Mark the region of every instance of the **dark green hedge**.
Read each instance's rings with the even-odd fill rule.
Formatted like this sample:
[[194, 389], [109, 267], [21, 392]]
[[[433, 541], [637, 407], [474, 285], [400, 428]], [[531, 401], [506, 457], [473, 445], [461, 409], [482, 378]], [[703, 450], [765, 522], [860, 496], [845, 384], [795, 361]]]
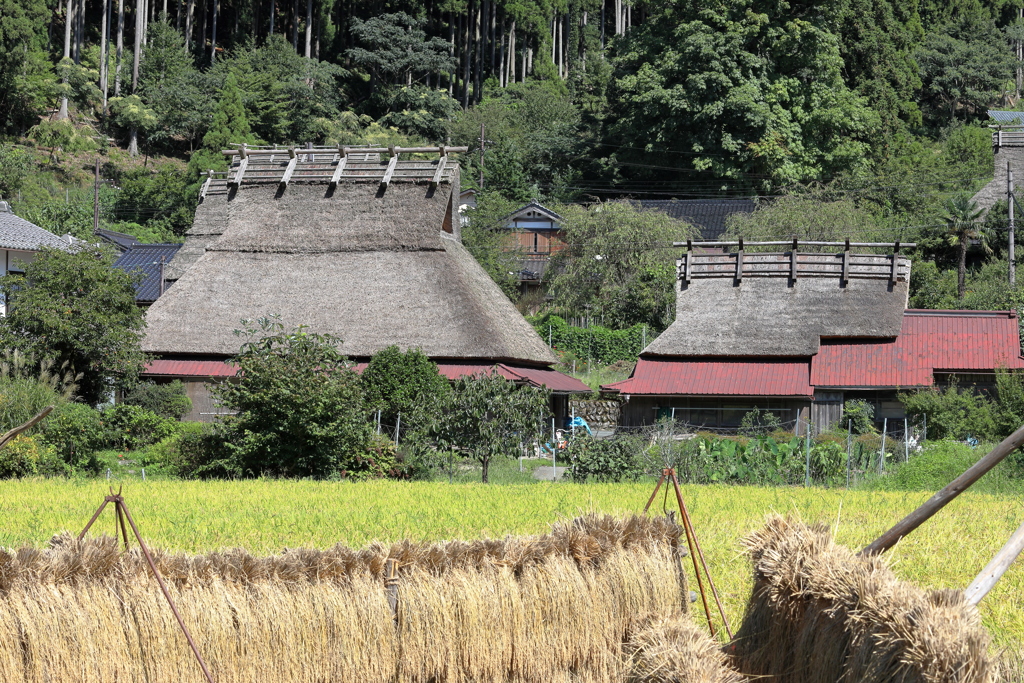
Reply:
[[[605, 365], [620, 361], [635, 361], [643, 348], [645, 336], [645, 326], [641, 324], [622, 330], [614, 330], [602, 327], [583, 328], [571, 326], [561, 317], [551, 314], [528, 319], [546, 343], [549, 339], [549, 332], [552, 346], [558, 351], [567, 352], [581, 359], [592, 359], [597, 363]], [[645, 339], [649, 343], [653, 338], [651, 330], [648, 326]]]

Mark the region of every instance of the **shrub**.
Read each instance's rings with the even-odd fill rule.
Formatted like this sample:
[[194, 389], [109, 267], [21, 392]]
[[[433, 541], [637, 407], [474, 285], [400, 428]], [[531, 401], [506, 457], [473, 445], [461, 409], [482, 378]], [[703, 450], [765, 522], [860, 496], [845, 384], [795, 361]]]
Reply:
[[138, 406], [121, 403], [101, 412], [105, 434], [104, 440], [106, 447], [129, 450], [134, 450], [157, 442], [173, 434], [175, 430], [176, 420], [170, 420]]
[[341, 340], [331, 336], [307, 332], [302, 326], [289, 333], [275, 318], [258, 320], [259, 329], [250, 327], [246, 331], [249, 338], [232, 361], [239, 367], [238, 382], [223, 383], [214, 390], [225, 406], [238, 411], [236, 415], [224, 420], [224, 438], [229, 457], [222, 463], [227, 471], [242, 476], [274, 475], [279, 476], [324, 477], [359, 469], [354, 458], [366, 455], [371, 433], [359, 378], [338, 350]]
[[637, 481], [645, 472], [646, 461], [643, 440], [637, 437], [621, 436], [616, 438], [599, 440], [582, 433], [570, 441], [567, 451], [570, 464], [568, 474], [570, 480], [581, 483], [591, 480], [605, 482]]
[[155, 450], [156, 462], [170, 473], [185, 478], [210, 478], [238, 476], [239, 472], [230, 464], [230, 455], [226, 447], [226, 438], [222, 426], [204, 423], [189, 422], [181, 424], [176, 434], [160, 442]]
[[93, 453], [104, 446], [106, 438], [100, 412], [87, 405], [76, 403], [60, 404], [46, 419], [42, 424], [42, 438], [52, 446], [61, 459], [72, 469], [96, 472], [99, 466]]
[[36, 436], [27, 436], [23, 434], [16, 437], [0, 449], [0, 479], [23, 477], [35, 475], [55, 475], [69, 473], [69, 469], [61, 460], [53, 447]]
[[864, 400], [854, 399], [845, 402], [842, 416], [838, 424], [844, 428], [851, 428], [854, 434], [863, 434], [875, 431], [874, 422], [874, 405]]
[[0, 429], [5, 431], [25, 423], [49, 405], [59, 405], [70, 399], [75, 390], [75, 375], [66, 365], [58, 368], [49, 358], [38, 362], [32, 354], [23, 354], [17, 350], [7, 350], [0, 365]]
[[768, 434], [778, 430], [781, 426], [781, 419], [774, 413], [767, 410], [760, 410], [756, 407], [743, 416], [738, 432], [745, 436], [759, 436]]
[[159, 384], [149, 382], [141, 384], [127, 394], [124, 399], [124, 403], [141, 407], [165, 418], [179, 420], [192, 409], [191, 399], [186, 395], [185, 386], [180, 380], [175, 380], [169, 383]]
[[605, 365], [621, 361], [635, 361], [643, 348], [645, 338], [648, 343], [653, 340], [656, 333], [648, 326], [638, 324], [623, 330], [614, 330], [598, 326], [586, 328], [571, 326], [561, 317], [552, 314], [530, 320], [540, 336], [546, 341], [550, 338], [552, 346], [560, 351], [569, 353], [580, 359], [593, 361]]
[[927, 416], [928, 436], [934, 439], [946, 439], [963, 440], [970, 436], [980, 440], [997, 439], [1001, 436], [997, 421], [998, 410], [988, 398], [968, 388], [960, 389], [954, 381], [945, 391], [934, 389], [926, 389], [911, 393], [902, 393], [899, 397], [909, 417], [919, 420], [923, 416]]
[[[944, 487], [971, 466], [989, 450], [986, 446], [972, 447], [963, 443], [946, 440], [927, 443], [921, 453], [912, 456], [908, 462], [898, 464], [891, 472], [868, 480], [863, 486], [868, 489], [906, 491], [937, 491]], [[1020, 471], [1012, 463], [1004, 461], [974, 484], [970, 490], [991, 493], [1002, 493], [1020, 491], [1024, 486]]]
[[444, 400], [451, 390], [448, 380], [440, 375], [436, 364], [416, 348], [403, 352], [396, 346], [391, 346], [378, 352], [372, 356], [360, 379], [368, 411], [381, 411], [381, 423], [387, 425], [396, 425], [400, 413], [402, 425], [409, 429], [421, 429], [429, 426], [431, 415], [430, 407], [437, 400]]

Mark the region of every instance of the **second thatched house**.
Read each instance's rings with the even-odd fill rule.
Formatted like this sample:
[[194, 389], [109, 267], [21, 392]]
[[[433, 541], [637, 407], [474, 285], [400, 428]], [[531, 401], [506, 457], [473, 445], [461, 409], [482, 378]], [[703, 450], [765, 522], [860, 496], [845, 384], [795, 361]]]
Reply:
[[[148, 366], [148, 377], [186, 380], [194, 406], [192, 419], [211, 419], [219, 410], [210, 399], [205, 381], [233, 375], [234, 369], [224, 361], [238, 351], [243, 339], [233, 333], [244, 320], [278, 313], [287, 326], [306, 325], [312, 331], [332, 334], [344, 340], [340, 350], [358, 362], [390, 345], [421, 349], [451, 378], [495, 367], [511, 381], [550, 388], [556, 394], [555, 411], [563, 414], [569, 393], [589, 391], [585, 384], [551, 369], [555, 359], [547, 346], [462, 245], [458, 215], [459, 167], [447, 148], [432, 148], [436, 159], [400, 159], [399, 154], [426, 150], [277, 149], [240, 149], [225, 179], [212, 176], [205, 185], [192, 232], [166, 271], [173, 285], [149, 308], [144, 350], [159, 357]], [[372, 157], [378, 152], [391, 152], [387, 161]]]
[[[705, 247], [736, 249], [731, 253], [702, 253], [695, 243], [679, 262], [676, 320], [644, 350], [630, 379], [601, 387], [605, 393], [623, 398], [622, 421], [627, 427], [651, 423], [666, 416], [698, 427], [735, 428], [751, 409], [768, 410], [801, 434], [809, 423], [819, 432], [839, 420], [846, 399], [866, 400], [875, 406], [876, 420], [904, 418], [898, 395], [903, 390], [947, 385], [953, 379], [978, 386], [993, 384], [996, 368], [1023, 369], [1017, 318], [1013, 311], [957, 311], [907, 310], [910, 260], [898, 253], [900, 245], [810, 243], [802, 253], [795, 241], [788, 252], [746, 253], [743, 243], [704, 242]], [[747, 243], [747, 247], [764, 248], [788, 243]], [[887, 248], [889, 253], [854, 253], [850, 247], [876, 251]]]

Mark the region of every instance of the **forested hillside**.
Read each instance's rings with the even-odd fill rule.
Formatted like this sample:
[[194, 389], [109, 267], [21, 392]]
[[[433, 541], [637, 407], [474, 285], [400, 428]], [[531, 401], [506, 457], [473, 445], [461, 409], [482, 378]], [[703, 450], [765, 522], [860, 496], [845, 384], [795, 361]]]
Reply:
[[[92, 230], [94, 163], [100, 158], [100, 209], [102, 224], [150, 239], [177, 239], [189, 226], [202, 170], [225, 167], [218, 151], [229, 142], [331, 144], [449, 142], [471, 147], [464, 159], [463, 184], [483, 183], [477, 228], [485, 228], [512, 203], [537, 198], [551, 206], [612, 200], [760, 196], [761, 210], [732, 224], [734, 234], [918, 240], [915, 305], [1017, 305], [1016, 289], [996, 285], [1005, 239], [1005, 206], [982, 218], [950, 202], [981, 187], [993, 172], [986, 108], [1017, 108], [1021, 89], [1022, 0], [829, 0], [821, 3], [750, 0], [377, 0], [0, 0], [0, 192], [20, 214], [54, 231], [86, 235]], [[501, 247], [493, 238], [469, 235], [470, 242], [498, 280], [508, 268], [485, 252]], [[967, 283], [957, 291], [959, 243], [969, 244]], [[663, 308], [623, 319], [665, 325]]]

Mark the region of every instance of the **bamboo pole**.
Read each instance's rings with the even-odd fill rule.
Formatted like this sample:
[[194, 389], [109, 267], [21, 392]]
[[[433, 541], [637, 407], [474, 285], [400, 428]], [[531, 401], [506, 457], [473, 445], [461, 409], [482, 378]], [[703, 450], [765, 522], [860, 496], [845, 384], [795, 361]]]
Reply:
[[968, 604], [977, 605], [998, 581], [1024, 549], [1024, 523], [1011, 536], [1009, 540], [988, 564], [965, 591], [965, 597]]

